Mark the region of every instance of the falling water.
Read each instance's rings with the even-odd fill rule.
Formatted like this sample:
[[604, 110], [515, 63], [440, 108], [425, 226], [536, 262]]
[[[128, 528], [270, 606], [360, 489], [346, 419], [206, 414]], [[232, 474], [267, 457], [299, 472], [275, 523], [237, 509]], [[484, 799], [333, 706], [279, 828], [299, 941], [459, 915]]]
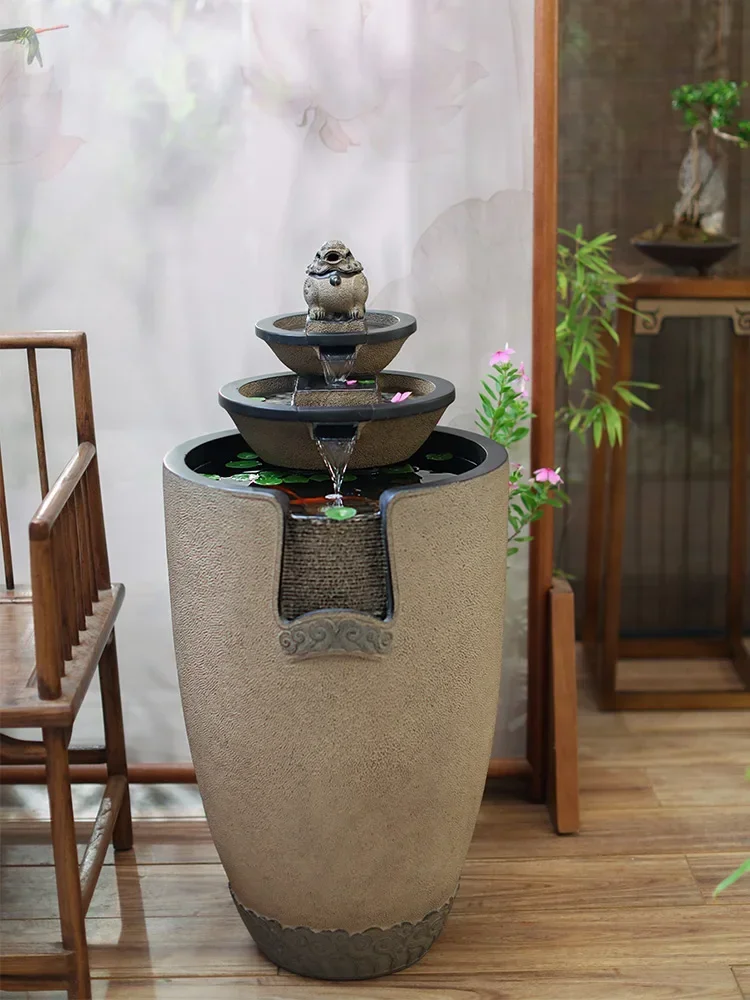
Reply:
[[344, 477], [356, 443], [356, 432], [347, 437], [315, 437], [316, 444], [319, 451], [332, 480], [333, 486], [333, 492], [329, 498], [333, 500], [335, 505], [343, 505], [343, 498], [341, 492]]
[[356, 350], [350, 353], [327, 352], [321, 349], [319, 353], [322, 368], [326, 384], [331, 385], [344, 383], [353, 370], [356, 358]]

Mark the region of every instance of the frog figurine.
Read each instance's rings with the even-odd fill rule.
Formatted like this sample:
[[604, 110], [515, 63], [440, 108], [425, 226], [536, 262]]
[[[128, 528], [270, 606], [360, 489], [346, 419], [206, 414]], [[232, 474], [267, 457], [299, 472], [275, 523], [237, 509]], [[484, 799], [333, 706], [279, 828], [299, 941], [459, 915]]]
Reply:
[[304, 285], [304, 297], [308, 306], [307, 325], [309, 330], [312, 323], [318, 332], [350, 332], [364, 328], [365, 307], [369, 289], [362, 265], [342, 241], [333, 240], [325, 243], [320, 249], [306, 271], [307, 276]]

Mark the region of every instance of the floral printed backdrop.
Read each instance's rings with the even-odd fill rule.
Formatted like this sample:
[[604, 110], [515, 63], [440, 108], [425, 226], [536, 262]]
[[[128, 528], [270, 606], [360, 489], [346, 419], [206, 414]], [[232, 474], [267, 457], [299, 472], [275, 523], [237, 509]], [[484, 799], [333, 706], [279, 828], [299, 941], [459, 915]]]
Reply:
[[[131, 760], [188, 760], [171, 645], [161, 501], [161, 457], [176, 442], [228, 424], [216, 401], [217, 387], [230, 379], [277, 369], [276, 360], [252, 332], [256, 317], [300, 307], [303, 270], [323, 239], [343, 238], [366, 265], [372, 305], [416, 312], [421, 330], [399, 357], [399, 366], [450, 377], [459, 393], [444, 422], [471, 428], [479, 380], [492, 352], [509, 340], [520, 359], [530, 360], [533, 0], [2, 0], [0, 26], [69, 27], [40, 35], [43, 66], [28, 64], [22, 45], [0, 45], [0, 325], [3, 329], [82, 328], [88, 331], [112, 567], [129, 591], [118, 629]], [[0, 372], [0, 421], [18, 558], [23, 572], [24, 523], [37, 500], [28, 399], [20, 359]], [[524, 754], [526, 566], [521, 553], [510, 570], [506, 656], [495, 756]], [[71, 450], [67, 373], [53, 359], [45, 358], [41, 374], [54, 472]], [[78, 737], [94, 737], [100, 721], [91, 698], [80, 721]]]

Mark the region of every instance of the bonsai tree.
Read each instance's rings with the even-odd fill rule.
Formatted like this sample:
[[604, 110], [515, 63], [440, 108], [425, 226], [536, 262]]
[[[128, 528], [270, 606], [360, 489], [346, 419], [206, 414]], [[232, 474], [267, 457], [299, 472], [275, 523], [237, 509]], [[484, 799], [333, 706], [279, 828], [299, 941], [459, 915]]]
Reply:
[[749, 84], [719, 79], [699, 84], [685, 84], [675, 89], [671, 94], [673, 108], [682, 114], [685, 125], [690, 132], [690, 145], [681, 165], [678, 183], [680, 197], [675, 207], [672, 227], [660, 226], [644, 235], [651, 239], [665, 238], [701, 242], [724, 238], [724, 223], [726, 150], [731, 147], [746, 148], [750, 145], [750, 120], [738, 120], [742, 92]]

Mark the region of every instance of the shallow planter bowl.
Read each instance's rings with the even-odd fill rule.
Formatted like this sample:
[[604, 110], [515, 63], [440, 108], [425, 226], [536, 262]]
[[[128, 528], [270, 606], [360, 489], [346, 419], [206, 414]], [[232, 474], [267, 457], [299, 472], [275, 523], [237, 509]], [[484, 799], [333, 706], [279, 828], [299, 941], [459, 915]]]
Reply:
[[407, 313], [374, 311], [366, 313], [363, 330], [348, 330], [349, 324], [342, 322], [340, 332], [312, 332], [306, 328], [306, 314], [302, 312], [276, 316], [261, 320], [256, 325], [256, 335], [270, 346], [280, 361], [298, 375], [319, 375], [324, 373], [320, 355], [329, 352], [342, 353], [350, 351], [356, 355], [352, 370], [361, 373], [378, 373], [391, 363], [407, 339], [417, 328], [416, 318]]
[[707, 274], [711, 268], [720, 262], [739, 247], [740, 239], [728, 239], [724, 241], [715, 241], [702, 244], [676, 241], [655, 241], [633, 238], [630, 243], [647, 257], [672, 269], [678, 273], [693, 268], [701, 275]]
[[386, 372], [377, 376], [381, 389], [388, 391], [409, 391], [413, 394], [405, 401], [353, 406], [288, 406], [265, 401], [265, 397], [294, 390], [296, 379], [294, 375], [279, 374], [235, 381], [223, 387], [219, 394], [220, 405], [227, 411], [250, 448], [270, 465], [307, 470], [324, 470], [325, 466], [315, 441], [315, 434], [345, 437], [356, 428], [357, 442], [349, 464], [349, 468], [369, 468], [393, 465], [406, 461], [417, 451], [437, 425], [446, 408], [455, 398], [455, 387], [441, 378], [397, 372]]

